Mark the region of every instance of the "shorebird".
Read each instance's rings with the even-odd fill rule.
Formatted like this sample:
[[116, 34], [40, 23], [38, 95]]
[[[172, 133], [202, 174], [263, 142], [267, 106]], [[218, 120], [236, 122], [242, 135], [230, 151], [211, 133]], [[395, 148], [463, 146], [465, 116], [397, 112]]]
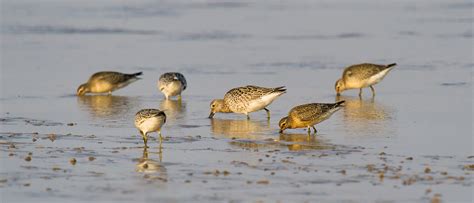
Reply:
[[142, 75], [142, 72], [139, 72], [131, 74], [126, 74], [118, 72], [105, 71], [103, 72], [98, 72], [92, 75], [87, 82], [79, 86], [77, 90], [77, 95], [83, 95], [87, 93], [107, 93], [111, 94], [115, 90], [122, 88], [140, 79], [136, 76]]
[[164, 94], [168, 101], [169, 97], [178, 95], [178, 99], [181, 99], [181, 93], [186, 89], [187, 85], [187, 83], [185, 78], [181, 73], [173, 72], [169, 72], [171, 73], [166, 73], [160, 76], [158, 83], [158, 87], [160, 91]]
[[335, 103], [313, 103], [301, 105], [295, 107], [290, 110], [287, 117], [282, 118], [279, 122], [280, 132], [281, 134], [286, 129], [303, 128], [307, 128], [308, 132], [308, 136], [311, 132], [311, 128], [314, 128], [314, 133], [318, 132], [314, 126], [319, 123], [327, 119], [334, 113], [339, 110], [344, 101], [340, 101]]
[[380, 65], [366, 63], [360, 64], [350, 66], [345, 69], [342, 75], [342, 78], [337, 81], [335, 85], [335, 89], [338, 96], [345, 90], [350, 89], [360, 89], [359, 96], [363, 95], [362, 94], [362, 88], [370, 87], [374, 97], [375, 95], [375, 90], [373, 86], [381, 81], [394, 66], [396, 66], [396, 62], [388, 65]]
[[166, 121], [166, 116], [164, 112], [157, 109], [143, 109], [139, 111], [138, 111], [135, 116], [135, 125], [136, 127], [139, 131], [143, 138], [144, 143], [146, 148], [147, 146], [147, 138], [148, 140], [147, 134], [151, 132], [158, 132], [160, 139], [160, 144], [162, 141], [161, 128]]
[[249, 85], [247, 86], [234, 88], [230, 90], [225, 94], [224, 99], [216, 99], [211, 102], [210, 107], [211, 111], [209, 117], [211, 118], [217, 113], [236, 113], [245, 114], [250, 120], [249, 113], [257, 111], [264, 109], [267, 113], [267, 117], [270, 118], [270, 111], [266, 107], [272, 103], [275, 99], [286, 92], [284, 86], [273, 88], [268, 88]]

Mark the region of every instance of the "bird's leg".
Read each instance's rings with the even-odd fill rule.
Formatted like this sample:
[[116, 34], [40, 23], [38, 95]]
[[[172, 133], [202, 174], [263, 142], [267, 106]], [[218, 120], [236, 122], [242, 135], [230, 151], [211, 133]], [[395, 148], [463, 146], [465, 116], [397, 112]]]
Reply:
[[375, 96], [375, 90], [373, 86], [371, 85], [370, 84], [371, 91], [372, 89], [373, 97]]
[[147, 134], [140, 131], [141, 134], [144, 142], [145, 148], [148, 148], [147, 143]]
[[158, 153], [159, 153], [159, 159], [161, 163], [162, 161], [162, 144], [160, 141]]
[[270, 111], [266, 108], [263, 109], [265, 110], [267, 114], [267, 118], [270, 119]]
[[250, 117], [248, 113], [246, 113], [247, 119], [250, 120]]
[[162, 139], [163, 141], [162, 135], [160, 130], [158, 133], [159, 134], [160, 146], [162, 143]]
[[318, 133], [317, 132], [316, 128], [314, 127], [316, 126], [312, 126], [313, 130], [314, 130], [314, 134]]
[[182, 97], [180, 93], [178, 96], [178, 101], [181, 101], [182, 99]]
[[307, 139], [310, 140], [311, 136], [311, 129], [309, 125], [307, 128], [307, 131], [308, 135]]
[[141, 157], [145, 160], [148, 159], [148, 152], [147, 148], [144, 148], [143, 152], [143, 156]]
[[362, 97], [362, 88], [360, 88], [359, 95], [359, 97]]

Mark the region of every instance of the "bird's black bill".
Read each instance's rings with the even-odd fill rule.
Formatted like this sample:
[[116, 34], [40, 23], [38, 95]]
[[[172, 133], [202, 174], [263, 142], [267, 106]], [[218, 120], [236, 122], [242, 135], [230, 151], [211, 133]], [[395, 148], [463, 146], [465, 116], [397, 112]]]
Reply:
[[212, 112], [210, 113], [208, 118], [213, 118], [213, 117], [215, 114], [216, 113]]

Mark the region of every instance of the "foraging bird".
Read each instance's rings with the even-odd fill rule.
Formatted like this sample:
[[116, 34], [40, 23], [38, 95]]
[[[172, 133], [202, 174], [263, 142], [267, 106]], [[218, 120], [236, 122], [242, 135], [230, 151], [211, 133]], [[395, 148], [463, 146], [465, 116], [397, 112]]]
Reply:
[[147, 146], [147, 138], [148, 140], [147, 134], [151, 132], [156, 132], [159, 134], [160, 138], [160, 144], [162, 141], [161, 128], [166, 122], [166, 115], [164, 112], [157, 109], [143, 109], [139, 111], [138, 111], [135, 116], [135, 125], [136, 127], [139, 131], [143, 138], [144, 143], [146, 148]]
[[210, 107], [211, 111], [209, 117], [211, 118], [217, 113], [239, 113], [247, 115], [248, 120], [249, 118], [249, 113], [257, 111], [264, 109], [267, 113], [267, 117], [270, 118], [270, 111], [266, 107], [272, 103], [275, 99], [286, 92], [284, 86], [273, 88], [268, 88], [249, 85], [247, 86], [234, 88], [230, 90], [225, 94], [224, 99], [216, 99], [211, 102]]
[[381, 81], [393, 67], [398, 64], [394, 63], [387, 65], [379, 65], [373, 64], [366, 63], [360, 64], [350, 66], [345, 69], [343, 73], [342, 78], [337, 81], [335, 85], [335, 89], [338, 96], [345, 90], [350, 89], [360, 89], [359, 96], [363, 95], [362, 94], [362, 88], [370, 87], [374, 97], [375, 95], [375, 90], [373, 86]]
[[131, 83], [141, 79], [136, 76], [142, 75], [142, 72], [139, 72], [131, 74], [126, 74], [118, 72], [105, 71], [103, 72], [98, 72], [92, 75], [87, 82], [79, 86], [77, 90], [77, 96], [83, 95], [87, 93], [103, 93], [107, 92], [111, 95], [111, 92], [121, 88], [125, 87]]
[[158, 87], [160, 91], [164, 94], [168, 101], [169, 97], [178, 95], [178, 99], [181, 99], [181, 93], [186, 89], [187, 85], [187, 84], [185, 77], [180, 73], [174, 72], [170, 72], [164, 74], [160, 76], [158, 83]]
[[327, 119], [334, 113], [339, 110], [344, 101], [340, 101], [338, 102], [329, 104], [325, 103], [313, 103], [297, 106], [291, 109], [287, 117], [282, 118], [279, 122], [280, 132], [281, 133], [286, 129], [303, 128], [307, 128], [310, 135], [311, 131], [311, 126], [314, 130], [314, 133], [318, 132], [314, 126], [315, 125]]

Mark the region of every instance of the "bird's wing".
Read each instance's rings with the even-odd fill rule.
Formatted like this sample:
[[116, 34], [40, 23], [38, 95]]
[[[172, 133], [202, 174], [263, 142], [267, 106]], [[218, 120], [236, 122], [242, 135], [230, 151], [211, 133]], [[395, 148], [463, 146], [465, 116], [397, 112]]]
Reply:
[[180, 73], [176, 73], [175, 76], [176, 79], [180, 81], [183, 86], [183, 90], [185, 90], [187, 87], [187, 83], [185, 78], [184, 75], [183, 75]]
[[346, 79], [352, 78], [357, 79], [367, 79], [374, 75], [375, 75], [386, 68], [386, 66], [364, 63], [365, 64], [361, 64], [353, 65], [345, 69], [343, 73], [343, 77]]
[[296, 118], [297, 118], [302, 121], [309, 121], [314, 120], [315, 117], [321, 113], [323, 109], [322, 110], [321, 106], [315, 103], [310, 103], [312, 104], [306, 104], [299, 106], [293, 108], [290, 112], [290, 116]]
[[92, 76], [91, 75], [90, 81], [105, 81], [111, 84], [119, 84], [125, 82], [131, 78], [129, 75], [117, 72], [101, 72], [97, 73]]

